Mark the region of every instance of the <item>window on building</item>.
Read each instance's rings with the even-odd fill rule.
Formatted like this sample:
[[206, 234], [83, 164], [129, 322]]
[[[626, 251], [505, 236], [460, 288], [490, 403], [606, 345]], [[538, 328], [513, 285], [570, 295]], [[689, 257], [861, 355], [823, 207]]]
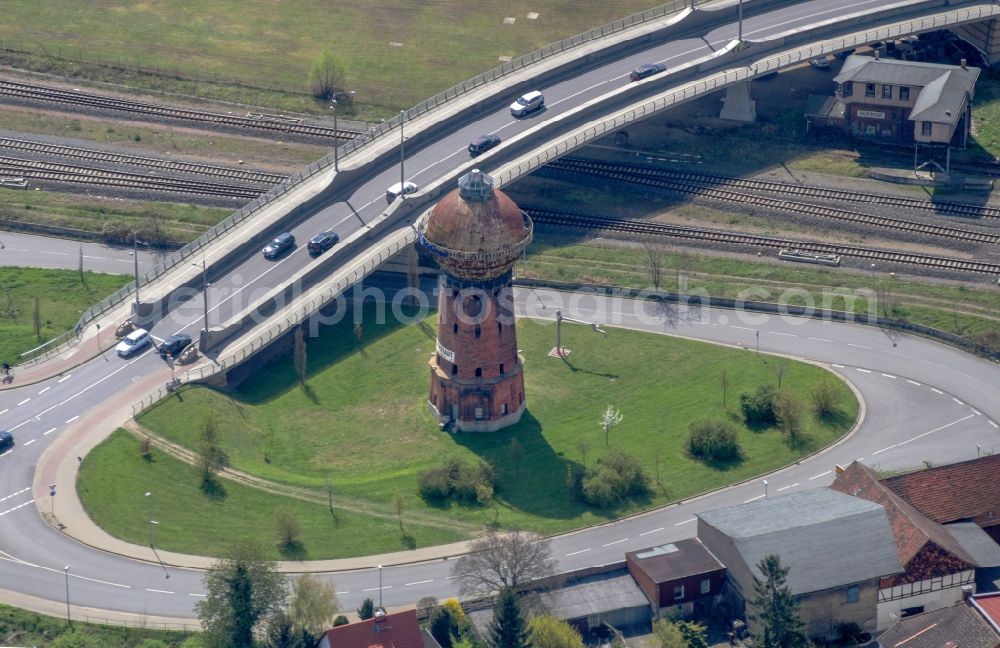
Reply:
[[480, 325], [476, 325], [475, 328], [475, 336], [477, 339], [481, 337], [481, 329]]
[[711, 587], [711, 583], [710, 579], [703, 579], [700, 583], [700, 594], [709, 594]]
[[899, 92], [899, 96], [900, 100], [907, 101], [909, 100], [910, 91], [910, 87], [900, 87]]
[[931, 122], [923, 121], [921, 124], [921, 134], [924, 136], [931, 136], [933, 131], [933, 127]]
[[458, 368], [457, 365], [453, 364], [451, 368], [451, 375], [455, 376], [458, 372]]
[[455, 323], [453, 325], [453, 334], [457, 334], [458, 332], [458, 325], [459, 324]]
[[498, 329], [498, 334], [502, 334], [502, 323], [500, 322], [497, 323]]
[[859, 598], [860, 590], [860, 585], [850, 585], [847, 589], [847, 603], [853, 603], [858, 602]]
[[841, 92], [844, 97], [849, 97], [853, 95], [853, 82], [847, 82], [841, 85]]
[[480, 378], [482, 377], [482, 368], [476, 368], [475, 371], [475, 377]]
[[507, 403], [503, 403], [502, 406], [502, 413], [503, 415], [507, 415], [508, 413], [508, 407]]
[[505, 365], [502, 363], [500, 363], [499, 370], [500, 374], [502, 374], [504, 373]]
[[484, 410], [480, 407], [474, 409], [474, 415], [475, 419], [482, 419]]
[[676, 585], [674, 588], [674, 596], [675, 600], [684, 598], [684, 584], [680, 585]]
[[866, 88], [865, 97], [876, 97], [876, 84], [866, 84]]
[[882, 99], [892, 99], [892, 85], [882, 85]]

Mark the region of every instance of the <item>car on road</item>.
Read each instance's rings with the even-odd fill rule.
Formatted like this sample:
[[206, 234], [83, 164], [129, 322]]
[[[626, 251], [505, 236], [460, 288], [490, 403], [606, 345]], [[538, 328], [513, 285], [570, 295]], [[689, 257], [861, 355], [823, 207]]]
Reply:
[[666, 66], [662, 64], [642, 64], [635, 68], [629, 75], [631, 81], [637, 81], [662, 72], [666, 71]]
[[544, 98], [541, 92], [537, 91], [531, 91], [519, 97], [515, 102], [510, 105], [510, 112], [515, 117], [522, 117], [531, 113], [544, 107]]
[[474, 157], [488, 150], [493, 148], [501, 143], [501, 139], [499, 135], [495, 134], [479, 135], [469, 144], [468, 149], [470, 155]]
[[308, 252], [313, 255], [318, 255], [332, 247], [339, 242], [339, 235], [332, 231], [325, 231], [311, 238], [307, 245]]
[[391, 204], [397, 197], [408, 195], [414, 193], [419, 189], [418, 185], [409, 181], [401, 183], [395, 183], [388, 188], [386, 192], [386, 201]]
[[159, 347], [159, 352], [161, 356], [168, 356], [175, 357], [181, 353], [187, 346], [191, 344], [192, 340], [191, 336], [186, 334], [176, 334], [166, 338]]
[[10, 432], [0, 430], [0, 452], [14, 445], [14, 441], [13, 436]]
[[281, 234], [268, 243], [263, 249], [263, 254], [265, 258], [272, 259], [276, 258], [295, 245], [295, 239], [293, 235], [287, 232]]
[[146, 329], [139, 328], [134, 330], [125, 337], [116, 347], [117, 354], [121, 357], [128, 357], [138, 352], [150, 344], [151, 340], [149, 333]]
[[827, 56], [822, 56], [809, 59], [809, 63], [813, 68], [822, 70], [830, 67], [830, 63]]

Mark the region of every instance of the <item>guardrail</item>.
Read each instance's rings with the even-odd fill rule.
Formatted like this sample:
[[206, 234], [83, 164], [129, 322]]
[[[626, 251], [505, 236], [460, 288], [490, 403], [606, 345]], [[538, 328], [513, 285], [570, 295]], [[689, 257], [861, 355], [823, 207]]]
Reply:
[[752, 61], [752, 48], [727, 53], [722, 56], [739, 56], [750, 64], [720, 72], [703, 79], [689, 83], [649, 101], [641, 103], [559, 141], [531, 157], [506, 168], [494, 175], [495, 186], [499, 187], [507, 185], [571, 151], [612, 133], [632, 123], [646, 119], [657, 113], [698, 97], [721, 90], [736, 83], [758, 77], [813, 58], [857, 47], [870, 42], [897, 38], [911, 34], [940, 29], [958, 24], [1000, 16], [1000, 7], [993, 5], [952, 11], [930, 17], [901, 22], [895, 25], [859, 32]]
[[[338, 155], [341, 163], [382, 136], [395, 130], [403, 122], [431, 112], [467, 93], [555, 55], [561, 54], [575, 48], [681, 11], [687, 8], [710, 3], [716, 0], [673, 0], [668, 3], [624, 18], [552, 44], [524, 55], [446, 90], [422, 102], [387, 121], [371, 128], [360, 136], [338, 148]], [[229, 233], [238, 225], [267, 205], [295, 187], [334, 165], [334, 155], [328, 154], [238, 210], [196, 240], [169, 256], [140, 279], [140, 283], [148, 283], [158, 278], [206, 246]], [[77, 333], [92, 321], [127, 300], [135, 291], [134, 283], [122, 288], [89, 309], [82, 315], [77, 325]]]
[[79, 336], [77, 330], [72, 330], [64, 333], [57, 337], [52, 339], [37, 347], [21, 354], [19, 365], [25, 367], [32, 366], [64, 351], [75, 345], [79, 340]]

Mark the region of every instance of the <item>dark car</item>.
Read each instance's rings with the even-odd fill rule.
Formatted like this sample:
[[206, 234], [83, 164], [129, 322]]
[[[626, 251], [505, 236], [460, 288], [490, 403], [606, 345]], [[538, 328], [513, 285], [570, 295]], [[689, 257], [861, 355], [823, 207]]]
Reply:
[[314, 255], [320, 254], [339, 242], [339, 235], [332, 231], [325, 231], [311, 238], [307, 246], [308, 252]]
[[662, 64], [644, 64], [635, 68], [629, 75], [631, 81], [637, 81], [662, 72], [666, 71], [666, 66]]
[[481, 135], [477, 137], [469, 144], [468, 149], [471, 156], [476, 156], [500, 144], [501, 140], [500, 136], [496, 134], [489, 134], [487, 135]]
[[293, 235], [289, 233], [283, 233], [267, 244], [263, 249], [263, 253], [266, 258], [272, 259], [277, 257], [295, 245], [295, 239]]
[[176, 334], [165, 339], [158, 349], [161, 356], [168, 356], [175, 357], [193, 342], [191, 336], [186, 334]]
[[11, 433], [6, 431], [0, 431], [0, 451], [2, 451], [9, 447], [12, 447], [14, 443], [13, 437]]

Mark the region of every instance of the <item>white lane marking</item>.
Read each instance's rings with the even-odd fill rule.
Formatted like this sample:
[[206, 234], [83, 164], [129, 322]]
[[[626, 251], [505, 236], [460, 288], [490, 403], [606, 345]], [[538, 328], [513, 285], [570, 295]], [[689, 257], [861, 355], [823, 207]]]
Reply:
[[693, 522], [694, 522], [698, 519], [696, 518], [692, 518], [675, 524], [674, 526], [679, 526]]
[[187, 595], [197, 597], [204, 597], [208, 596], [206, 594], [196, 593], [190, 593]]
[[65, 376], [57, 381], [57, 383], [61, 383], [70, 378], [71, 378], [72, 374], [69, 374]]
[[76, 415], [66, 421], [65, 423], [67, 424], [71, 423], [80, 418], [79, 415]]
[[[379, 590], [380, 588], [376, 587], [375, 588], [363, 589], [362, 592], [366, 592], [375, 591]], [[382, 590], [390, 589], [393, 587], [390, 585], [386, 585], [381, 588]]]
[[868, 350], [874, 350], [874, 348], [872, 347], [850, 343], [848, 343], [848, 346]]
[[906, 440], [874, 452], [873, 455], [876, 455], [887, 450], [906, 444], [960, 423], [973, 417], [974, 415], [970, 414], [966, 416], [939, 427]]
[[334, 593], [338, 595], [343, 595], [350, 594], [350, 591], [338, 591]]
[[868, 369], [866, 369], [855, 367], [856, 371], [864, 373], [872, 373], [872, 371]]
[[156, 589], [146, 588], [146, 591], [150, 592], [168, 594], [175, 594], [175, 592]]
[[628, 540], [628, 538], [626, 538], [615, 541], [602, 545], [604, 547], [610, 546], [624, 542]]
[[5, 409], [1, 411], [0, 410], [0, 415], [2, 415], [9, 411], [9, 409]]
[[833, 343], [833, 341], [828, 339], [812, 337], [807, 338], [810, 340], [822, 342], [827, 343]]
[[427, 579], [429, 580], [416, 581], [416, 582], [407, 583], [403, 586], [411, 586], [429, 583], [433, 582], [433, 579]]
[[26, 487], [22, 489], [0, 499], [0, 503], [6, 500], [21, 494], [30, 490], [30, 487]]
[[764, 494], [762, 494], [744, 501], [744, 503], [749, 503], [765, 497]]
[[29, 445], [35, 442], [38, 439], [32, 439], [22, 444], [22, 447]]
[[962, 401], [955, 397], [952, 397], [953, 401], [955, 401], [958, 405], [963, 406], [964, 404]]
[[31, 398], [27, 398], [21, 401], [22, 402], [17, 403], [17, 406], [19, 406], [23, 405], [27, 403], [31, 400]]
[[51, 388], [52, 387], [48, 386], [39, 391], [37, 395], [40, 395], [50, 390]]
[[[17, 564], [61, 575], [64, 575], [64, 570], [47, 567], [19, 559], [4, 553], [0, 553], [0, 560], [17, 563]], [[126, 589], [131, 589], [130, 585], [111, 582], [83, 576], [70, 572], [69, 577]]]
[[982, 415], [981, 412], [973, 408], [972, 410], [976, 416], [980, 416]]
[[821, 473], [810, 478], [809, 479], [810, 481], [823, 477], [832, 473], [832, 470], [828, 470], [828, 471]]
[[931, 386], [930, 390], [940, 395], [944, 395], [942, 391], [932, 387]]
[[995, 422], [991, 420], [988, 420], [988, 422], [992, 427], [996, 429], [1000, 429], [1000, 426]]
[[793, 337], [798, 337], [797, 335], [789, 333], [784, 332], [772, 331], [768, 331], [768, 333], [775, 335]]
[[886, 377], [892, 379], [896, 379], [897, 377], [897, 376], [889, 374], [883, 373], [880, 374], [884, 377]]
[[777, 489], [777, 493], [785, 490], [799, 485], [799, 482], [796, 482], [796, 483], [785, 486], [781, 488]]
[[662, 527], [656, 529], [644, 532], [639, 534], [639, 536], [643, 536], [661, 531], [665, 529]]
[[834, 363], [830, 365], [836, 368], [844, 368], [844, 365]]
[[4, 511], [0, 512], [0, 517], [29, 505], [35, 501], [32, 499], [17, 506], [11, 508]]
[[752, 331], [757, 330], [752, 328], [748, 327], [739, 326], [735, 325], [731, 325], [730, 328], [742, 330]]
[[565, 554], [567, 557], [570, 556], [577, 555], [586, 552], [590, 551], [590, 547], [585, 549]]
[[52, 428], [43, 433], [43, 437], [45, 435], [51, 434], [49, 433], [56, 431], [57, 428], [55, 427]]
[[913, 385], [918, 386], [922, 386], [922, 383], [909, 379], [907, 379], [907, 382]]

